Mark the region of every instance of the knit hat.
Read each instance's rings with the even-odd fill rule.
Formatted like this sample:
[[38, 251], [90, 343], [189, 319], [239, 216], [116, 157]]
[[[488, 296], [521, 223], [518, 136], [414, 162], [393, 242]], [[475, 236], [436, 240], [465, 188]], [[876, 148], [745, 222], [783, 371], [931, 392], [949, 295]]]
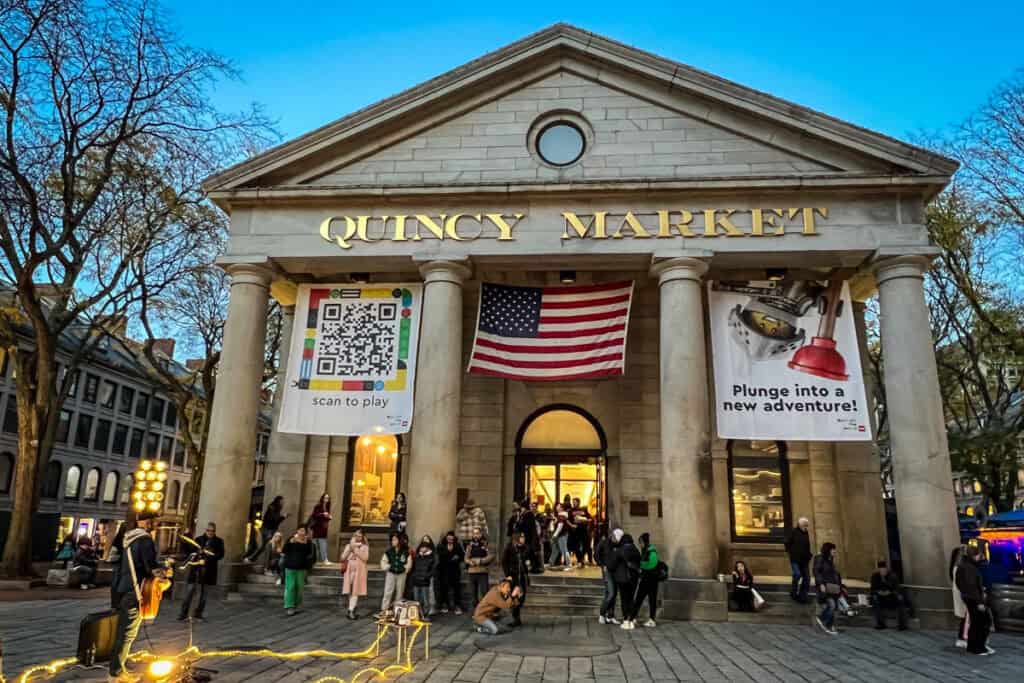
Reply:
[[613, 530], [611, 535], [614, 542], [618, 543], [623, 539], [624, 532], [621, 528], [617, 528]]

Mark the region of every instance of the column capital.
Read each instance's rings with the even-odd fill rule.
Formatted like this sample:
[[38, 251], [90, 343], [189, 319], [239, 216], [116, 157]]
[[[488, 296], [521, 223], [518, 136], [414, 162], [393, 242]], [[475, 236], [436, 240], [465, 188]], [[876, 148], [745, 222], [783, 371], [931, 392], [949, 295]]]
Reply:
[[435, 260], [426, 262], [419, 266], [419, 270], [426, 284], [437, 282], [447, 282], [461, 286], [465, 280], [471, 276], [472, 272], [466, 263], [446, 260]]
[[271, 269], [259, 264], [245, 263], [234, 263], [225, 265], [225, 269], [231, 277], [231, 286], [238, 284], [246, 284], [257, 285], [268, 289], [274, 276], [274, 272]]
[[878, 260], [870, 266], [878, 286], [890, 280], [904, 278], [923, 279], [925, 273], [930, 267], [931, 259], [921, 255], [905, 255]]
[[650, 275], [658, 277], [659, 286], [671, 281], [680, 280], [689, 280], [699, 283], [708, 270], [709, 266], [705, 260], [687, 257], [677, 257], [653, 263], [650, 269]]

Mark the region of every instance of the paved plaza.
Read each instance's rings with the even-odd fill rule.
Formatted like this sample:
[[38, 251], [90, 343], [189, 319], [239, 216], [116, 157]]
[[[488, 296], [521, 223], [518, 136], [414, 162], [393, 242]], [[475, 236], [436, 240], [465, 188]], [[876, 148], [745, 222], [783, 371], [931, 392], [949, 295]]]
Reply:
[[[907, 632], [848, 629], [835, 638], [803, 626], [677, 622], [628, 632], [599, 625], [595, 620], [579, 618], [531, 618], [527, 608], [525, 629], [489, 640], [473, 633], [468, 617], [439, 618], [430, 629], [430, 660], [422, 661], [422, 647], [416, 647], [415, 670], [391, 680], [441, 682], [665, 681], [764, 682], [872, 681], [1018, 681], [1024, 666], [1024, 637], [998, 634], [991, 640], [998, 653], [988, 658], [970, 657], [953, 648], [951, 634], [942, 632]], [[363, 650], [376, 636], [372, 620], [347, 621], [342, 611], [316, 607], [287, 619], [281, 610], [269, 606], [237, 603], [212, 603], [208, 609], [208, 622], [195, 624], [196, 644], [205, 649], [262, 646], [285, 652], [321, 648], [339, 651]], [[73, 654], [80, 617], [105, 606], [101, 599], [86, 599], [0, 603], [0, 636], [3, 640], [5, 674], [12, 678], [26, 666]], [[246, 681], [298, 683], [332, 675], [345, 681], [372, 662], [306, 659], [287, 661], [241, 657], [203, 660], [203, 665], [219, 671], [212, 679], [219, 683]], [[185, 647], [186, 627], [174, 619], [173, 605], [165, 605], [159, 619], [147, 629], [155, 651], [173, 653]], [[104, 681], [102, 670], [65, 671], [56, 680]], [[394, 662], [394, 644], [391, 640], [373, 664], [379, 666]], [[148, 647], [142, 634], [136, 647]], [[366, 673], [358, 681], [372, 680]]]

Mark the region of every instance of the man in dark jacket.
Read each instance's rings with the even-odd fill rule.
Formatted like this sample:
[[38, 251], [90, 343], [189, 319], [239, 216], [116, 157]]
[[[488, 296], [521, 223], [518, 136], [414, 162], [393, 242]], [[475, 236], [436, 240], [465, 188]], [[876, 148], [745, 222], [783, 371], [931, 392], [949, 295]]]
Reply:
[[192, 616], [197, 620], [204, 620], [203, 614], [206, 603], [206, 586], [217, 585], [218, 563], [226, 555], [223, 540], [216, 536], [216, 524], [209, 521], [204, 535], [193, 540], [195, 552], [190, 555], [189, 567], [186, 580], [187, 587], [178, 617], [179, 622], [187, 619], [196, 587], [200, 588], [198, 603]]
[[791, 529], [785, 540], [785, 547], [790, 561], [792, 576], [791, 599], [801, 603], [807, 603], [810, 578], [809, 567], [812, 557], [811, 547], [808, 530], [809, 522], [806, 517], [800, 517], [795, 527]]
[[502, 568], [506, 577], [511, 580], [513, 589], [518, 588], [520, 593], [520, 597], [516, 605], [510, 609], [513, 617], [512, 627], [521, 626], [521, 610], [530, 582], [528, 561], [531, 557], [532, 552], [526, 542], [526, 533], [519, 533], [514, 536], [514, 541], [507, 546], [502, 558]]
[[[523, 510], [517, 532], [524, 534], [527, 547], [530, 552], [530, 572], [539, 573], [543, 572], [543, 563], [541, 559], [540, 542], [538, 526], [538, 510], [536, 502], [532, 503], [527, 499], [523, 499], [521, 506]], [[514, 533], [509, 539], [514, 539]]]
[[896, 609], [898, 617], [898, 630], [907, 630], [907, 610], [903, 600], [902, 591], [898, 578], [889, 570], [885, 561], [878, 561], [876, 571], [871, 575], [870, 589], [871, 593], [870, 597], [876, 621], [875, 629], [886, 629], [884, 614], [884, 609]]
[[990, 617], [985, 602], [985, 587], [978, 566], [980, 550], [977, 546], [968, 545], [966, 551], [957, 567], [956, 576], [956, 586], [968, 610], [968, 624], [967, 653], [985, 656], [995, 653], [993, 649], [987, 647], [986, 643], [990, 629]]
[[437, 603], [442, 614], [447, 614], [450, 608], [457, 615], [462, 615], [461, 574], [461, 566], [465, 559], [464, 550], [458, 540], [454, 531], [449, 531], [438, 545], [436, 550], [438, 559]]
[[631, 630], [636, 626], [628, 619], [633, 612], [633, 602], [640, 573], [641, 553], [634, 543], [632, 536], [628, 534], [623, 534], [620, 543], [611, 554], [607, 566], [617, 586], [617, 590], [621, 598], [622, 609], [624, 617], [622, 627], [627, 630]]
[[612, 624], [617, 625], [621, 623], [615, 618], [615, 605], [618, 591], [616, 583], [608, 567], [611, 558], [624, 534], [621, 529], [615, 528], [610, 535], [602, 539], [598, 544], [595, 554], [596, 563], [600, 566], [604, 583], [604, 595], [600, 610], [599, 623], [604, 624]]
[[142, 620], [140, 605], [142, 583], [145, 579], [162, 576], [163, 572], [158, 562], [155, 543], [150, 535], [150, 531], [153, 521], [157, 515], [153, 513], [141, 513], [137, 519], [138, 527], [126, 533], [124, 539], [124, 547], [117, 576], [116, 592], [120, 597], [117, 608], [118, 616], [116, 636], [109, 668], [109, 674], [112, 680], [125, 680], [125, 666], [132, 646], [137, 636]]

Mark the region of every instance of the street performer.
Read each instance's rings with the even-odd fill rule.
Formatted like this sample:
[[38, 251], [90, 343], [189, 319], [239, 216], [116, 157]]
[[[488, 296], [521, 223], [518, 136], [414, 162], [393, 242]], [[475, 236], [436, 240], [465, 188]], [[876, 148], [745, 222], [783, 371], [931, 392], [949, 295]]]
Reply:
[[142, 512], [137, 515], [137, 526], [125, 534], [116, 585], [114, 590], [120, 597], [117, 605], [118, 617], [115, 642], [109, 669], [109, 682], [114, 683], [134, 683], [142, 678], [126, 672], [126, 662], [143, 620], [143, 592], [150, 587], [144, 584], [148, 581], [165, 582], [163, 570], [157, 559], [156, 546], [150, 534], [155, 519], [160, 513]]

